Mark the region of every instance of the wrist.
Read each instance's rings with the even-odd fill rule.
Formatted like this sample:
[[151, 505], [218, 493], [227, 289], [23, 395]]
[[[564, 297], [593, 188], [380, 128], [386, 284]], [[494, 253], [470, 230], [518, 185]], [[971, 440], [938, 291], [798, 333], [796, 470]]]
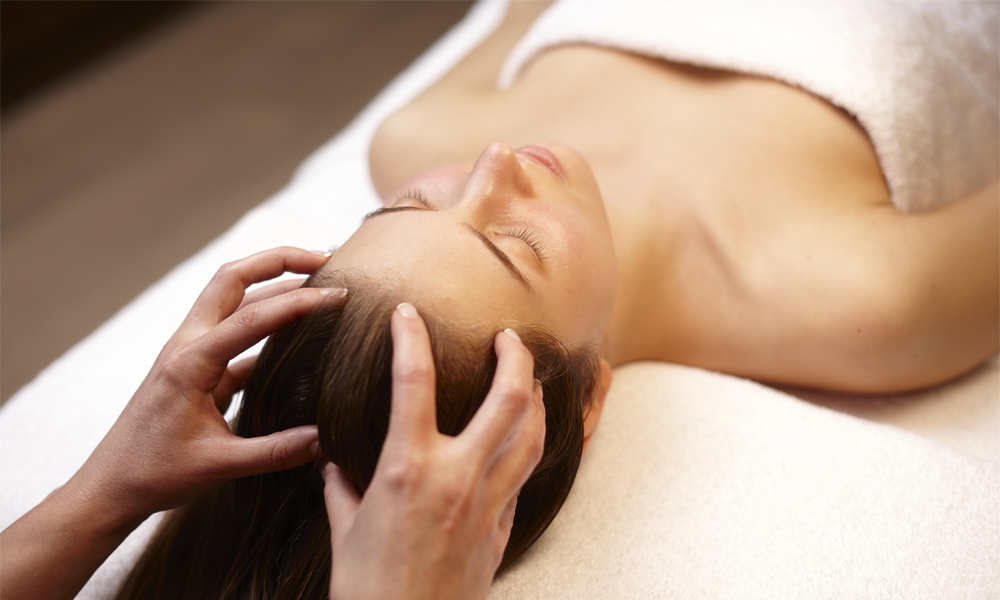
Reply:
[[46, 502], [51, 500], [76, 528], [81, 529], [77, 533], [95, 541], [104, 540], [120, 542], [151, 514], [134, 506], [134, 502], [119, 486], [92, 475], [85, 465], [63, 486], [52, 493]]
[[4, 551], [0, 557], [3, 573], [0, 588], [3, 598], [73, 598], [93, 573], [143, 519], [124, 518], [123, 513], [96, 497], [75, 475], [67, 484], [55, 490], [37, 506], [12, 524], [0, 534]]

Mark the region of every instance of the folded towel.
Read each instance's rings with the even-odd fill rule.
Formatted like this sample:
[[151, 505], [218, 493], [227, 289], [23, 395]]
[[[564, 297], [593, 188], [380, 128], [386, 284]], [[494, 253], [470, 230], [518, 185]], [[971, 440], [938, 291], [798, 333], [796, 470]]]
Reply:
[[848, 111], [865, 128], [875, 148], [895, 206], [905, 212], [926, 211], [966, 197], [1000, 176], [1000, 16], [1000, 2], [945, 1], [889, 2], [761, 0], [709, 0], [701, 2], [658, 0], [561, 0], [544, 14], [507, 57], [497, 85], [509, 87], [522, 67], [537, 53], [556, 44], [584, 42], [695, 65], [764, 76], [801, 87]]
[[[876, 409], [862, 416], [914, 429], [918, 434], [848, 416], [745, 380], [689, 368], [649, 363], [618, 368], [605, 410], [565, 507], [535, 547], [493, 587], [491, 598], [842, 598], [979, 598], [1000, 596], [996, 564], [1000, 563], [1000, 466], [977, 456], [996, 457], [997, 419], [983, 426], [987, 436], [962, 437], [999, 398], [996, 358], [963, 380], [907, 399], [870, 399]], [[142, 294], [13, 397], [0, 412], [0, 528], [6, 527], [73, 474], [107, 431], [190, 306], [219, 264], [280, 243], [315, 248], [344, 240], [378, 201], [368, 176], [367, 148], [377, 124], [443, 75], [503, 19], [506, 2], [480, 2], [463, 21], [380, 94], [347, 129], [310, 156], [288, 186]], [[156, 516], [139, 527], [106, 562], [77, 597], [87, 600], [111, 598], [162, 517]], [[831, 396], [824, 401], [843, 410], [845, 402]]]

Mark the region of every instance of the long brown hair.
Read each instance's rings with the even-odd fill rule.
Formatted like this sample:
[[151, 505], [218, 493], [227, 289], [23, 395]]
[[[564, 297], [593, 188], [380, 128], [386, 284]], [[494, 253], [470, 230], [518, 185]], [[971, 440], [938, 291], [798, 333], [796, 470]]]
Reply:
[[[229, 599], [324, 599], [328, 596], [331, 559], [330, 535], [318, 462], [291, 470], [233, 480], [169, 514], [116, 596], [120, 599], [224, 598]], [[394, 305], [379, 285], [335, 272], [322, 278], [325, 285], [349, 283], [350, 294], [344, 304], [329, 303], [269, 337], [248, 380], [233, 431], [242, 437], [255, 437], [301, 425], [318, 423], [322, 451], [362, 494], [371, 480], [387, 429], [390, 405], [392, 345], [389, 324]], [[499, 571], [505, 569], [540, 536], [563, 504], [575, 477], [582, 452], [584, 413], [597, 390], [598, 368], [594, 352], [569, 349], [539, 327], [515, 327], [535, 359], [535, 377], [542, 382], [546, 412], [546, 437], [543, 458], [519, 494], [512, 532]], [[491, 332], [458, 333], [423, 314], [429, 329], [436, 368], [438, 428], [443, 433], [457, 436], [471, 419], [490, 388], [496, 365]]]

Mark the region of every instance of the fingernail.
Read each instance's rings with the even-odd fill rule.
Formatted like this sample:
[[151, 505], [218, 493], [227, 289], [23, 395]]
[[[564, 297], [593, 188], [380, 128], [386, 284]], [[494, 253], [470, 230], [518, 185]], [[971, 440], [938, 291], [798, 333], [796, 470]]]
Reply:
[[311, 443], [308, 448], [309, 452], [311, 456], [316, 457], [319, 455], [319, 442], [318, 440]]
[[409, 318], [413, 318], [417, 316], [417, 312], [414, 306], [408, 303], [403, 302], [397, 306], [397, 311], [403, 316]]
[[323, 295], [331, 295], [337, 298], [341, 298], [346, 296], [348, 292], [348, 288], [342, 288], [332, 287], [330, 288], [322, 288], [320, 293]]
[[537, 391], [540, 396], [544, 396], [544, 389], [543, 385], [541, 381], [535, 378], [533, 386], [533, 391]]
[[328, 259], [331, 255], [332, 257], [332, 251], [312, 250], [310, 252]]
[[504, 333], [511, 337], [521, 343], [521, 339], [517, 333], [517, 332], [512, 329], [509, 328], [504, 330]]

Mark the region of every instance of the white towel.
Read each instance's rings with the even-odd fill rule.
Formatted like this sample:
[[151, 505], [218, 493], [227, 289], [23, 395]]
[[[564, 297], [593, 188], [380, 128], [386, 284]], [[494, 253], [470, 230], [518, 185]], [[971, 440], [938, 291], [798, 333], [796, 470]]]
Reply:
[[746, 380], [685, 367], [643, 362], [618, 369], [601, 418], [567, 502], [542, 538], [492, 587], [490, 600], [789, 599], [852, 599], [961, 600], [1000, 598], [1000, 465], [956, 453], [905, 432], [818, 408]]
[[[995, 359], [957, 383], [903, 399], [871, 399], [873, 405], [890, 402], [889, 410], [874, 410], [871, 418], [915, 429], [920, 436], [892, 426], [875, 424], [813, 405], [752, 382], [690, 368], [648, 363], [618, 369], [604, 413], [567, 504], [535, 547], [491, 590], [492, 598], [584, 599], [673, 598], [996, 598], [1000, 593], [996, 566], [1000, 561], [997, 443], [998, 365]], [[503, 19], [505, 2], [483, 2], [385, 90], [343, 132], [311, 156], [284, 189], [145, 292], [23, 388], [0, 411], [0, 528], [6, 527], [74, 473], [110, 427], [160, 350], [219, 264], [274, 245], [292, 244], [314, 249], [344, 240], [378, 200], [368, 177], [367, 148], [377, 124], [443, 75]], [[85, 600], [110, 598], [158, 523], [158, 515], [141, 526], [102, 566], [78, 597]], [[985, 436], [970, 428], [969, 419], [980, 426]]]
[[926, 211], [966, 197], [1000, 176], [1000, 3], [963, 1], [871, 2], [848, 1], [738, 0], [561, 0], [544, 14], [508, 56], [497, 83], [502, 89], [511, 85], [520, 69], [543, 49], [558, 44], [584, 42], [696, 65], [764, 76], [801, 87], [848, 111], [865, 129], [873, 142], [895, 206], [905, 212]]

